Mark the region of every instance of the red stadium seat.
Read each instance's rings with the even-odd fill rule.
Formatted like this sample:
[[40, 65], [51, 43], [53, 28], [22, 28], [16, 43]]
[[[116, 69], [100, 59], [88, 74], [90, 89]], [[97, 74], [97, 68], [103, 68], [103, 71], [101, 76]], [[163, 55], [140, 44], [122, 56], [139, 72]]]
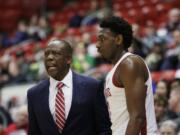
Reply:
[[82, 34], [80, 28], [70, 28], [67, 30], [67, 34], [79, 36]]

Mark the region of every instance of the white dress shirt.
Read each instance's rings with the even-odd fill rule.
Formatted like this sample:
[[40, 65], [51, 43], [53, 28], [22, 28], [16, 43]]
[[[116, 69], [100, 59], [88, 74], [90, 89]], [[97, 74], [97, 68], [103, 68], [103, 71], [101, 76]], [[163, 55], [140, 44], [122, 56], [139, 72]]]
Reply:
[[[62, 87], [63, 94], [64, 92], [65, 104], [65, 116], [67, 120], [67, 118], [71, 107], [72, 99], [72, 92], [73, 88], [72, 81], [72, 72], [70, 69], [68, 73], [61, 82], [65, 83], [64, 84], [63, 89]], [[59, 81], [55, 80], [54, 78], [50, 77], [49, 95], [49, 105], [50, 111], [52, 115], [54, 120], [55, 120], [55, 100], [58, 89], [57, 90], [57, 85]]]

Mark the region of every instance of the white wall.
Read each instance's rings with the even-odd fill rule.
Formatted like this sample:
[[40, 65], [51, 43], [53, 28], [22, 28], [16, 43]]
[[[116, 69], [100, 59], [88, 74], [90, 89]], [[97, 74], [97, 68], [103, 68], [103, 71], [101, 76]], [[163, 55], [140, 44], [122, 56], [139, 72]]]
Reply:
[[27, 91], [28, 89], [35, 85], [36, 84], [23, 84], [21, 85], [7, 86], [3, 88], [2, 87], [1, 96], [2, 105], [6, 106], [8, 100], [13, 97], [17, 97], [20, 104], [25, 102], [26, 101]]

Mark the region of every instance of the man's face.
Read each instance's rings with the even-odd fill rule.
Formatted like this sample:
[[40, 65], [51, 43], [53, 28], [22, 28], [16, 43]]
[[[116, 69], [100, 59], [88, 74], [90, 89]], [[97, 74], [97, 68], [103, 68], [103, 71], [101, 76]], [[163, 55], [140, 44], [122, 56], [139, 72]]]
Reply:
[[176, 135], [176, 134], [173, 128], [168, 126], [164, 127], [161, 127], [160, 130], [160, 135]]
[[179, 100], [178, 94], [174, 91], [171, 91], [169, 100], [168, 101], [169, 105], [169, 109], [173, 111], [176, 111], [174, 110], [178, 108], [175, 107], [177, 107]]
[[70, 57], [69, 56], [65, 50], [63, 43], [62, 45], [53, 45], [53, 43], [51, 44], [45, 49], [44, 56], [45, 56], [44, 61], [47, 72], [51, 77], [56, 78], [69, 68], [70, 61]]
[[166, 83], [162, 81], [158, 82], [156, 90], [156, 94], [162, 96], [166, 96], [167, 94], [167, 90]]
[[163, 115], [165, 111], [165, 109], [162, 104], [161, 106], [159, 103], [155, 103], [155, 114], [157, 119], [161, 118]]
[[115, 34], [114, 34], [108, 29], [101, 29], [99, 33], [98, 32], [98, 36], [97, 40], [98, 38], [97, 46], [96, 44], [99, 53], [103, 56], [102, 57], [108, 60], [111, 60], [113, 56], [114, 55], [116, 50], [117, 50], [117, 46], [115, 40], [116, 37]]
[[19, 128], [27, 125], [28, 123], [28, 117], [27, 112], [19, 112], [16, 117], [15, 123], [18, 128], [19, 126]]

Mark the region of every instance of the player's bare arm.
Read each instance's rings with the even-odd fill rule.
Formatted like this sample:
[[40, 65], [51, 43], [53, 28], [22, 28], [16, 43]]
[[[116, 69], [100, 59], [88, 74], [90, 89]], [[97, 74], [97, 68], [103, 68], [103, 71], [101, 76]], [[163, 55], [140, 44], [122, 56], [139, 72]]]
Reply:
[[130, 116], [129, 115], [130, 120], [129, 120], [125, 135], [139, 135], [140, 131], [141, 130], [146, 119], [145, 116], [146, 116], [145, 111], [145, 105], [146, 91], [147, 87], [146, 87], [145, 83], [148, 77], [148, 72], [144, 63], [140, 57], [134, 55], [127, 58], [122, 62], [118, 68], [119, 73], [118, 74], [119, 78], [117, 78], [119, 82], [121, 82], [123, 86], [125, 89], [126, 100], [127, 104], [127, 108]]

